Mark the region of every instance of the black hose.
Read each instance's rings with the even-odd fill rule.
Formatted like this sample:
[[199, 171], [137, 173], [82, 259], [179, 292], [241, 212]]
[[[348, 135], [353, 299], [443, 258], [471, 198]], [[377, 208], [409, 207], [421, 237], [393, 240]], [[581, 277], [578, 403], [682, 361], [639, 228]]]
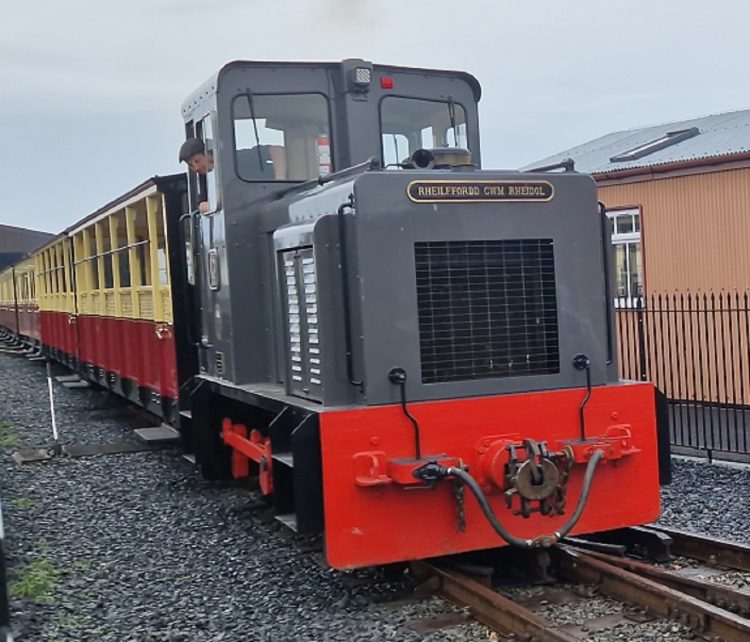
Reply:
[[562, 528], [550, 535], [539, 536], [534, 539], [522, 539], [513, 535], [500, 523], [489, 504], [486, 496], [479, 485], [473, 477], [461, 468], [451, 467], [447, 470], [448, 474], [460, 479], [471, 490], [478, 502], [485, 516], [497, 534], [510, 544], [523, 548], [545, 548], [557, 543], [567, 535], [574, 527], [580, 518], [588, 499], [596, 467], [603, 456], [603, 451], [596, 449], [587, 465], [584, 476], [581, 493], [575, 509], [572, 515]]
[[580, 497], [573, 514], [570, 519], [560, 530], [555, 533], [558, 541], [566, 536], [576, 524], [580, 518], [588, 500], [596, 467], [605, 454], [602, 450], [596, 449], [592, 455], [587, 465], [584, 475]]

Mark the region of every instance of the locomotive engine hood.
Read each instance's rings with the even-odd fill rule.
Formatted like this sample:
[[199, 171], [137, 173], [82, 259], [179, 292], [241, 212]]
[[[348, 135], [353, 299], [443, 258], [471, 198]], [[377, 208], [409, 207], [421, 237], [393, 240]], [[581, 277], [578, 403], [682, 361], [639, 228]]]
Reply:
[[[602, 230], [592, 178], [577, 174], [527, 174], [497, 171], [412, 170], [368, 172], [296, 195], [284, 204], [291, 223], [275, 231], [274, 242], [278, 257], [279, 296], [284, 310], [289, 392], [326, 404], [381, 404], [398, 402], [399, 389], [387, 377], [394, 367], [406, 371], [406, 396], [414, 401], [585, 386], [585, 376], [572, 364], [577, 354], [589, 357], [592, 385], [601, 385], [615, 379], [610, 367], [611, 326], [602, 301], [606, 290], [601, 243]], [[578, 247], [597, 248], [580, 253]]]

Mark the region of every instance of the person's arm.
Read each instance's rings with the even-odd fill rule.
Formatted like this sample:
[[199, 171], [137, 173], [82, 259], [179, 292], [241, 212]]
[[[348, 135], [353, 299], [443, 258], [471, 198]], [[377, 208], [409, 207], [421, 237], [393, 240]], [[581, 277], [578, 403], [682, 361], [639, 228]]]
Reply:
[[202, 173], [198, 175], [198, 192], [197, 196], [198, 206], [198, 211], [201, 213], [206, 213], [210, 210], [209, 201], [208, 179], [206, 174]]
[[287, 180], [286, 150], [283, 146], [275, 145], [268, 145], [268, 152], [272, 162], [276, 180]]

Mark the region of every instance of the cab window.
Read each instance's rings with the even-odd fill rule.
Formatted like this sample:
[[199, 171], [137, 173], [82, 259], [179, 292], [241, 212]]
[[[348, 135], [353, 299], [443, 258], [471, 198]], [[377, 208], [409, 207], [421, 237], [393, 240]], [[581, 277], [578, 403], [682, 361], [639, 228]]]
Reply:
[[333, 172], [327, 98], [319, 94], [262, 95], [245, 93], [235, 96], [232, 105], [234, 132], [234, 151], [236, 172], [239, 178], [246, 181], [305, 181]]
[[394, 168], [408, 159], [414, 151], [420, 148], [430, 148], [451, 147], [468, 148], [466, 113], [462, 105], [449, 101], [439, 101], [389, 96], [381, 100], [380, 111], [383, 166], [387, 168]]
[[[208, 165], [208, 171], [197, 175], [198, 184], [197, 189], [198, 195], [197, 199], [200, 211], [204, 213], [216, 211], [220, 207], [217, 174], [215, 164], [218, 158], [214, 133], [212, 114], [209, 114], [197, 123], [196, 134], [203, 142]], [[207, 203], [201, 207], [200, 202]]]

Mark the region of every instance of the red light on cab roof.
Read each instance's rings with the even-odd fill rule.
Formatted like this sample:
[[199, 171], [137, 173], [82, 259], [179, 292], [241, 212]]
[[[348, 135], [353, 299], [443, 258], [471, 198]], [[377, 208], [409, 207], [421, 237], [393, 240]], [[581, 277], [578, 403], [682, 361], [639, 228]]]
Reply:
[[392, 89], [394, 86], [394, 82], [392, 77], [390, 76], [381, 76], [380, 81], [381, 88], [386, 89]]

